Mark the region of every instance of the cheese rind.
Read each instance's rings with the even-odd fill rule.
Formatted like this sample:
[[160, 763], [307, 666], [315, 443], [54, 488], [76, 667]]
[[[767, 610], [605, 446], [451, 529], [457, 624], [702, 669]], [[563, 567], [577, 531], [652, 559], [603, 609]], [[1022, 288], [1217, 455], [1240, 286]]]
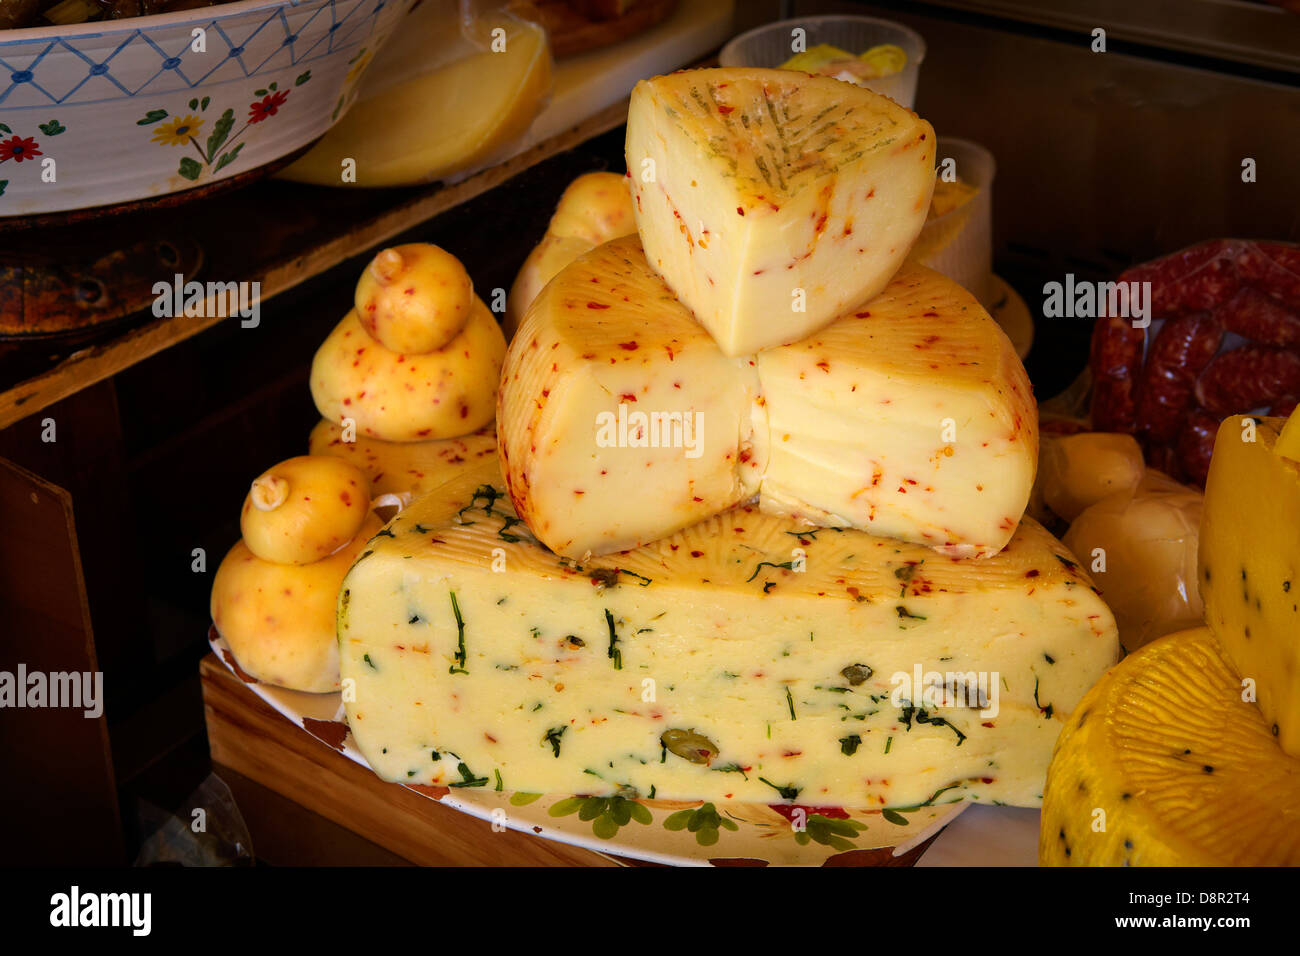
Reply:
[[[900, 808], [955, 799], [1035, 805], [1060, 722], [1116, 655], [1114, 620], [1062, 546], [1038, 525], [1026, 521], [1005, 552], [984, 561], [963, 561], [857, 531], [801, 532], [791, 521], [739, 507], [635, 552], [578, 564], [546, 551], [517, 524], [505, 497], [480, 488], [470, 508], [448, 506], [467, 495], [465, 488], [435, 491], [397, 517], [350, 572], [340, 595], [339, 630], [343, 675], [356, 683], [346, 712], [357, 745], [380, 777], [405, 783], [486, 786], [534, 792], [655, 795], [660, 798]], [[926, 700], [944, 685], [982, 689], [961, 701]], [[919, 667], [921, 687], [909, 686]]]
[[751, 450], [756, 437], [750, 423], [758, 383], [750, 363], [727, 358], [645, 263], [634, 235], [605, 244], [579, 259], [550, 282], [529, 311], [507, 354], [498, 401], [498, 443], [510, 493], [531, 531], [557, 553], [577, 557], [626, 549], [666, 536], [754, 495], [761, 472]]
[[1078, 705], [1062, 732], [1046, 779], [1038, 856], [1041, 865], [1106, 866], [1271, 866], [1300, 864], [1300, 762], [1282, 752], [1257, 707], [1242, 698], [1242, 685], [1209, 628], [1200, 627], [1162, 637], [1125, 658], [1105, 675]]
[[902, 262], [925, 221], [934, 184], [935, 135], [929, 124], [885, 97], [837, 80], [780, 70], [725, 68], [677, 72], [637, 83], [629, 106], [626, 159], [633, 184], [637, 224], [649, 261], [728, 355], [737, 356], [801, 339], [882, 290]]
[[[758, 494], [761, 508], [820, 525], [860, 527], [962, 556], [995, 554], [1011, 537], [1027, 502], [1037, 462], [1037, 415], [1028, 379], [1005, 334], [969, 294], [930, 269], [906, 265], [876, 299], [801, 342], [736, 359], [727, 358], [647, 264], [635, 235], [611, 242], [578, 259], [554, 278], [534, 304], [508, 352], [499, 395], [498, 432], [510, 494], [529, 527], [552, 550], [575, 558], [629, 548], [658, 539]], [[652, 416], [678, 414], [694, 431], [665, 441]], [[639, 432], [633, 418], [646, 416]]]
[[993, 555], [1009, 541], [1026, 507], [1037, 467], [1037, 413], [1028, 376], [1006, 335], [971, 295], [939, 273], [907, 263], [878, 296], [800, 342], [758, 353], [755, 360], [765, 401], [769, 447], [760, 494], [761, 508], [823, 525], [858, 527], [879, 534], [922, 543], [957, 556]]
[[1216, 438], [1206, 488], [1198, 557], [1200, 590], [1205, 606], [1205, 619], [1242, 677], [1255, 681], [1259, 707], [1276, 732], [1282, 751], [1300, 758], [1300, 531], [1300, 463], [1277, 452], [1284, 419], [1234, 416], [1223, 421]]
[[495, 462], [497, 458], [495, 424], [490, 424], [470, 434], [454, 438], [409, 442], [389, 442], [357, 435], [353, 441], [345, 441], [342, 426], [322, 418], [309, 435], [309, 455], [330, 456], [348, 461], [360, 469], [370, 481], [373, 496], [408, 493], [417, 497], [457, 476], [460, 472], [477, 467], [484, 461]]
[[475, 431], [493, 420], [496, 393], [506, 343], [500, 326], [482, 301], [475, 298], [468, 318], [462, 330], [442, 348], [425, 354], [407, 355], [391, 351], [367, 334], [355, 310], [349, 311], [317, 350], [312, 363], [310, 385], [314, 403], [323, 418], [340, 423], [349, 418], [356, 422], [357, 434], [392, 442], [410, 442], [458, 437]]

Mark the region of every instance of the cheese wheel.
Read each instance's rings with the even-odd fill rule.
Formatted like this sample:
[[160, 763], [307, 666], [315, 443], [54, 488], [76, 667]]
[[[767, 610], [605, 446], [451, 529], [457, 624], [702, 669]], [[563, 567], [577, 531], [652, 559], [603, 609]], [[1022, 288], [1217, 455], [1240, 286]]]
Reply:
[[323, 418], [342, 424], [349, 418], [355, 421], [358, 435], [394, 442], [452, 438], [472, 433], [492, 421], [505, 344], [503, 333], [486, 305], [476, 298], [465, 327], [445, 346], [427, 354], [407, 355], [390, 351], [367, 334], [355, 310], [350, 311], [320, 346], [313, 361], [310, 378], [312, 397]]
[[682, 71], [639, 82], [632, 92], [627, 123], [626, 161], [634, 191], [637, 224], [647, 259], [728, 356], [737, 356], [802, 339], [882, 290], [902, 263], [925, 222], [934, 185], [935, 137], [931, 125], [886, 97], [840, 80], [776, 69], [726, 68]]
[[1199, 585], [1205, 604], [1205, 620], [1218, 637], [1239, 674], [1256, 682], [1260, 709], [1276, 730], [1282, 750], [1300, 759], [1300, 422], [1300, 414], [1294, 412], [1289, 420], [1243, 416], [1227, 417], [1218, 430], [1207, 480], [1199, 554]]
[[1080, 702], [1063, 729], [1046, 779], [1038, 859], [1042, 865], [1169, 866], [1300, 866], [1300, 761], [1285, 754], [1257, 705], [1243, 698], [1245, 689], [1210, 630], [1202, 627], [1166, 636], [1133, 653], [1109, 671]]
[[254, 480], [242, 507], [240, 520], [241, 532], [249, 550], [263, 560], [284, 564], [304, 565], [329, 556], [351, 541], [370, 511], [371, 492], [366, 477], [356, 466], [333, 457], [299, 456], [279, 463]]
[[815, 525], [864, 528], [959, 556], [995, 554], [1010, 540], [1027, 502], [1037, 461], [1037, 418], [1028, 379], [1005, 334], [969, 294], [937, 273], [910, 264], [899, 271], [883, 293], [806, 340], [748, 357], [728, 358], [649, 267], [634, 235], [606, 243], [562, 270], [538, 297], [509, 350], [499, 400], [498, 435], [510, 495], [534, 534], [555, 552], [573, 557], [617, 551], [653, 541], [758, 494], [761, 508]]
[[1026, 520], [1003, 553], [984, 560], [963, 560], [855, 530], [807, 532], [793, 521], [741, 506], [637, 550], [582, 562], [556, 556], [527, 533], [500, 487], [462, 484], [458, 493], [437, 489], [399, 515], [348, 575], [339, 596], [341, 674], [355, 681], [356, 695], [345, 704], [353, 739], [376, 774], [400, 783], [563, 793], [898, 809], [955, 800], [1037, 806], [1053, 744], [1066, 715], [1117, 656], [1112, 616], [1068, 552], [1039, 525]]
[[446, 346], [463, 328], [475, 303], [471, 279], [458, 259], [437, 246], [425, 243], [414, 243], [384, 249], [368, 264], [357, 284], [354, 297], [355, 310], [367, 332], [393, 353], [425, 354]]
[[372, 496], [407, 493], [417, 497], [444, 483], [462, 471], [476, 468], [484, 461], [495, 463], [497, 457], [495, 427], [491, 424], [468, 435], [455, 438], [412, 442], [387, 442], [362, 436], [350, 441], [345, 441], [342, 426], [323, 419], [313, 429], [309, 437], [309, 454], [337, 457], [356, 465], [370, 481]]
[[504, 325], [507, 336], [512, 337], [528, 308], [547, 282], [572, 261], [604, 242], [635, 232], [635, 219], [626, 177], [605, 172], [580, 175], [566, 188], [541, 242], [532, 251], [521, 268], [510, 291]]
[[369, 539], [381, 530], [383, 523], [374, 513], [368, 513], [358, 532], [343, 549], [326, 558], [304, 565], [280, 564], [260, 559], [242, 539], [231, 549], [215, 573], [210, 605], [213, 622], [244, 671], [261, 681], [299, 691], [325, 693], [339, 689], [339, 659], [335, 615], [340, 582]]

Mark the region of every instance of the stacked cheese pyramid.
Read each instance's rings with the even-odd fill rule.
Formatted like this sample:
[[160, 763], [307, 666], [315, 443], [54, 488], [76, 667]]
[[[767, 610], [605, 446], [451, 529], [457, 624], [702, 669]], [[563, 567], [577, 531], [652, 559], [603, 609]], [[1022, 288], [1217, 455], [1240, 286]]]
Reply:
[[356, 742], [378, 774], [394, 781], [560, 793], [898, 808], [957, 799], [1036, 805], [1061, 721], [1117, 655], [1114, 619], [1063, 546], [1023, 513], [1034, 477], [1038, 425], [1028, 379], [1007, 338], [971, 295], [936, 273], [903, 262], [925, 219], [935, 176], [931, 126], [889, 100], [847, 83], [782, 70], [720, 69], [677, 73], [638, 84], [630, 106], [626, 152], [638, 233], [599, 245], [559, 272], [529, 307], [505, 359], [496, 422], [504, 481], [468, 473], [399, 514], [353, 567], [340, 592], [339, 634], [349, 722]]

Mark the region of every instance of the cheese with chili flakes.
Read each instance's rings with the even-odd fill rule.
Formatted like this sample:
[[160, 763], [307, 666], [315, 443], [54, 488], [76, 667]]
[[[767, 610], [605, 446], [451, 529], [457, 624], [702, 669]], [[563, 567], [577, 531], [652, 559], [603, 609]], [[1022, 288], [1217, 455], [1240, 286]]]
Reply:
[[884, 288], [918, 236], [927, 215], [934, 183], [935, 137], [931, 125], [882, 95], [834, 79], [770, 69], [726, 68], [677, 72], [638, 83], [630, 98], [625, 157], [634, 191], [636, 221], [649, 261], [728, 355], [741, 355], [803, 338]]
[[793, 515], [821, 525], [846, 525], [925, 544], [958, 556], [993, 555], [1009, 541], [1027, 504], [1037, 466], [1037, 409], [1025, 370], [1007, 336], [970, 293], [936, 272], [908, 263], [878, 297], [798, 343], [758, 353], [758, 374], [765, 395], [770, 443], [760, 494], [763, 509]]
[[355, 742], [379, 777], [402, 783], [557, 793], [898, 808], [957, 799], [1036, 806], [1058, 729], [1082, 695], [1117, 657], [1114, 619], [1064, 547], [1033, 520], [1025, 520], [1005, 551], [992, 558], [966, 561], [854, 530], [802, 532], [791, 520], [738, 507], [641, 549], [579, 563], [549, 553], [520, 523], [499, 483], [473, 488], [464, 477], [416, 502], [373, 539], [340, 588], [338, 631], [347, 716]]
[[[499, 395], [498, 438], [509, 493], [532, 532], [555, 552], [576, 558], [622, 550], [651, 542], [757, 496], [761, 508], [821, 525], [863, 528], [961, 556], [995, 554], [1012, 537], [1032, 487], [1037, 455], [1037, 416], [1026, 374], [1006, 336], [973, 297], [936, 272], [907, 264], [878, 297], [801, 342], [734, 359], [726, 357], [649, 266], [634, 235], [603, 245], [564, 269], [534, 302], [508, 351]], [[668, 427], [663, 416], [674, 416], [692, 429]]]

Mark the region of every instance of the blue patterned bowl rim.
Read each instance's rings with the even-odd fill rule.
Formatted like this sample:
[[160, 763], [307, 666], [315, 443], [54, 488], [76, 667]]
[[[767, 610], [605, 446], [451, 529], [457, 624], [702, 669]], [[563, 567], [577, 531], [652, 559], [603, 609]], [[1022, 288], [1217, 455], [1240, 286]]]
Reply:
[[53, 25], [18, 29], [0, 30], [0, 47], [53, 39], [83, 38], [118, 35], [137, 31], [148, 32], [224, 20], [257, 11], [273, 11], [282, 8], [295, 8], [310, 9], [332, 5], [337, 0], [238, 0], [234, 2], [156, 15], [62, 26]]

